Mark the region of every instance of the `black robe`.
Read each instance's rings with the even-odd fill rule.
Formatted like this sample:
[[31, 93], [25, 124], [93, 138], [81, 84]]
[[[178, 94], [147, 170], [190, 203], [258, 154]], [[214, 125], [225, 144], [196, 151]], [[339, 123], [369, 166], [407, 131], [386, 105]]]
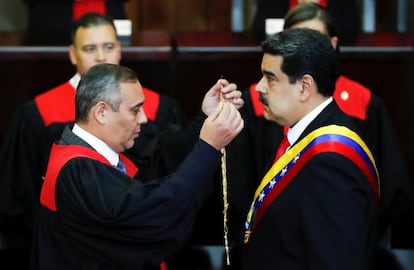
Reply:
[[[32, 269], [89, 269], [147, 269], [158, 268], [159, 263], [166, 259], [185, 244], [191, 234], [191, 229], [202, 199], [203, 194], [212, 174], [220, 161], [221, 153], [200, 139], [176, 172], [168, 176], [144, 183], [122, 173], [112, 166], [88, 157], [80, 156], [73, 158], [66, 162], [57, 174], [57, 180], [47, 174], [41, 195], [41, 204], [37, 229], [35, 234], [32, 261]], [[62, 135], [59, 145], [88, 145], [67, 128]], [[52, 151], [47, 172], [52, 171], [60, 157]]]
[[[0, 170], [2, 174], [0, 181], [0, 230], [3, 234], [7, 250], [22, 250], [21, 261], [27, 260], [30, 246], [32, 227], [38, 211], [40, 190], [52, 143], [59, 139], [65, 126], [74, 122], [74, 105], [75, 89], [67, 82], [42, 94], [27, 102], [17, 109], [12, 118], [0, 149]], [[165, 174], [175, 169], [188, 150], [184, 145], [186, 139], [181, 136], [165, 136], [155, 139], [159, 134], [166, 130], [177, 132], [186, 126], [186, 118], [175, 100], [168, 96], [160, 95], [146, 88], [147, 97], [144, 108], [148, 114], [149, 122], [142, 126], [142, 132], [135, 142], [134, 148], [124, 153], [140, 167], [143, 179]], [[171, 141], [178, 140], [177, 144], [182, 143], [181, 147], [173, 148], [174, 143], [166, 144], [162, 142], [167, 138]], [[173, 162], [169, 162], [171, 153], [177, 154]]]

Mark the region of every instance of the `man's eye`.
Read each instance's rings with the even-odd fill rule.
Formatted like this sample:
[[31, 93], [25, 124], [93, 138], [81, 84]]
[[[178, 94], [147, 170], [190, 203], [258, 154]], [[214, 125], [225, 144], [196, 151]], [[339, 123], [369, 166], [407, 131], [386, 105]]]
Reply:
[[84, 51], [88, 53], [94, 52], [95, 51], [95, 47], [84, 47], [83, 50]]
[[106, 51], [110, 51], [114, 50], [115, 46], [112, 44], [108, 45], [105, 45], [104, 48]]
[[268, 82], [272, 82], [276, 81], [276, 78], [272, 77], [266, 77]]

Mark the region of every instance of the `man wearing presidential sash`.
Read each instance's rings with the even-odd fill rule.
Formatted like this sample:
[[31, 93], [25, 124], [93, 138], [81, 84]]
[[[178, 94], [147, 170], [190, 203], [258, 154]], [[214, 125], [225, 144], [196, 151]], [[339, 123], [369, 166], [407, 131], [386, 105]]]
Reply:
[[256, 190], [245, 224], [245, 249], [243, 269], [320, 270], [329, 269], [342, 270], [359, 270], [374, 269], [373, 261], [376, 242], [377, 217], [380, 192], [378, 174], [374, 158], [352, 120], [341, 111], [332, 97], [338, 72], [335, 55], [328, 38], [317, 31], [309, 29], [291, 29], [273, 35], [262, 44], [263, 55], [261, 67], [263, 75], [256, 88], [264, 107], [264, 117], [285, 127], [289, 147], [276, 159]]

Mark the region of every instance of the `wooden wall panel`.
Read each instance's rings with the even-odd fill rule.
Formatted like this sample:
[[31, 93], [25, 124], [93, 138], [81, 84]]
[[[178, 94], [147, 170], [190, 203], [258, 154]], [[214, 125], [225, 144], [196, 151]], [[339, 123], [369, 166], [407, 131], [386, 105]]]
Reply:
[[132, 0], [138, 3], [135, 5], [136, 10], [135, 23], [138, 30], [163, 30], [172, 33], [184, 31], [230, 31], [231, 5], [231, 0], [201, 0], [197, 1], [189, 0]]
[[174, 1], [154, 0], [139, 0], [138, 15], [138, 19], [137, 21], [138, 29], [143, 30], [152, 30], [156, 29], [157, 30], [162, 29], [160, 30], [170, 31], [170, 27], [174, 28], [174, 22], [173, 18], [174, 14]]
[[137, 28], [138, 12], [139, 8], [138, 4], [138, 0], [130, 0], [125, 3], [125, 10], [127, 18], [129, 18], [132, 22], [132, 31], [135, 32], [139, 29]]
[[[129, 0], [126, 4], [126, 9], [128, 17], [133, 21], [134, 30], [163, 30], [173, 34], [177, 32], [188, 31], [201, 31], [218, 32], [231, 31], [231, 12], [232, 0], [201, 0], [197, 1], [185, 0]], [[377, 9], [376, 14], [376, 28], [378, 32], [387, 32], [396, 30], [397, 11], [397, 1], [377, 0], [376, 5]], [[250, 31], [252, 22], [256, 8], [256, 0], [244, 0], [244, 29], [246, 32]], [[414, 11], [414, 0], [407, 0], [407, 31], [413, 33], [414, 31], [414, 17], [409, 15]], [[361, 13], [361, 19], [363, 16], [363, 0], [357, 0]]]

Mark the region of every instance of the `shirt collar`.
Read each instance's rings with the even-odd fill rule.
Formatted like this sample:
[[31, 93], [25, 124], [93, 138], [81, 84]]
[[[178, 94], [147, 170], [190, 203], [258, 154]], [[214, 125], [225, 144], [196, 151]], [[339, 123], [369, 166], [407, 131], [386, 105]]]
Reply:
[[287, 138], [291, 146], [292, 145], [293, 145], [304, 131], [309, 124], [320, 114], [322, 110], [332, 102], [333, 98], [329, 97], [328, 99], [323, 102], [315, 108], [304, 117], [291, 128], [290, 127], [287, 133]]
[[69, 84], [70, 83], [72, 87], [76, 89], [77, 88], [80, 81], [81, 77], [79, 73], [77, 73], [69, 80]]
[[103, 141], [80, 127], [76, 124], [74, 124], [74, 126], [72, 130], [73, 133], [78, 136], [85, 141], [90, 145], [99, 153], [105, 157], [112, 165], [116, 166], [119, 160], [119, 154], [114, 151]]

